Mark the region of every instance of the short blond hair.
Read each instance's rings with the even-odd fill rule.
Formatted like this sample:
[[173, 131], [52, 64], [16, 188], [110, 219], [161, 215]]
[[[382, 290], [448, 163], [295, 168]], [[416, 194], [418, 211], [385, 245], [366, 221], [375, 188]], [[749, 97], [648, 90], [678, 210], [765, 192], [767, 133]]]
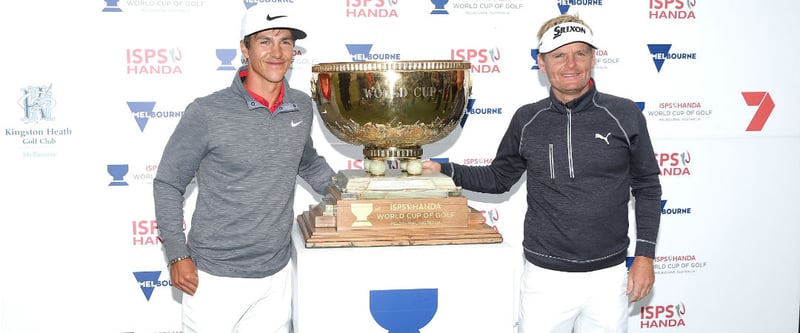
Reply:
[[589, 30], [590, 34], [594, 34], [591, 29], [583, 20], [579, 18], [577, 14], [574, 15], [570, 14], [562, 14], [562, 15], [552, 18], [545, 22], [540, 28], [537, 35], [538, 40], [541, 40], [545, 32], [549, 29], [557, 25], [564, 23], [577, 23], [587, 27]]

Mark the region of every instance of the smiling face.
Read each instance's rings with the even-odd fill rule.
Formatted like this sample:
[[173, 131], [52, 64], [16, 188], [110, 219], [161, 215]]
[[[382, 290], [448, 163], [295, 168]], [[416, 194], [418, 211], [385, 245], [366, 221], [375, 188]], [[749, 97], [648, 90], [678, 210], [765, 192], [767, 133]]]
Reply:
[[595, 63], [595, 56], [594, 49], [586, 43], [579, 42], [564, 45], [546, 54], [539, 54], [538, 59], [541, 71], [545, 72], [551, 85], [553, 92], [557, 99], [564, 103], [566, 103], [578, 97], [589, 90], [589, 82], [591, 79], [591, 73]]
[[248, 63], [249, 71], [248, 77], [253, 76], [271, 83], [281, 83], [289, 69], [291, 64], [294, 51], [294, 39], [291, 30], [283, 29], [271, 29], [258, 32], [249, 37], [249, 43], [241, 42], [241, 50]]

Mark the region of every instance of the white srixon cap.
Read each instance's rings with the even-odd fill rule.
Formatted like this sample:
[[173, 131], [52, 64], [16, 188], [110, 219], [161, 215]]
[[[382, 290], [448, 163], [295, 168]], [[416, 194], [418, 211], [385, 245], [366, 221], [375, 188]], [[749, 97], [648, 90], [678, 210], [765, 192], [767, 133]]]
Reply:
[[290, 29], [295, 39], [302, 39], [307, 36], [305, 32], [298, 28], [300, 17], [292, 11], [291, 5], [256, 4], [248, 9], [242, 21], [241, 39], [251, 34], [265, 30], [272, 29]]
[[562, 46], [576, 42], [582, 42], [587, 44], [596, 49], [596, 48], [592, 41], [592, 33], [590, 29], [582, 24], [570, 22], [571, 23], [561, 23], [549, 29], [543, 34], [539, 43], [539, 53], [548, 53]]

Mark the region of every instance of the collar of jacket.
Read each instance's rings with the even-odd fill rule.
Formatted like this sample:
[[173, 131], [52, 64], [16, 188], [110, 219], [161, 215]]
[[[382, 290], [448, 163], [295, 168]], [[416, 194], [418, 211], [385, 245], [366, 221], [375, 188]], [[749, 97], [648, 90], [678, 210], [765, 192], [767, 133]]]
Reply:
[[593, 97], [597, 91], [595, 83], [593, 77], [589, 83], [589, 90], [582, 95], [565, 104], [558, 100], [554, 95], [552, 87], [550, 89], [550, 96], [551, 104], [554, 110], [565, 114], [567, 109], [570, 109], [573, 113], [589, 109], [593, 103], [592, 101]]
[[[244, 99], [246, 104], [251, 111], [262, 108], [268, 113], [267, 107], [251, 96], [243, 84], [244, 78], [243, 71], [248, 71], [248, 66], [243, 64], [237, 71], [234, 77], [232, 85], [233, 90]], [[273, 114], [276, 114], [281, 112], [298, 111], [298, 106], [291, 95], [289, 83], [284, 77], [283, 85], [284, 93], [282, 103]]]

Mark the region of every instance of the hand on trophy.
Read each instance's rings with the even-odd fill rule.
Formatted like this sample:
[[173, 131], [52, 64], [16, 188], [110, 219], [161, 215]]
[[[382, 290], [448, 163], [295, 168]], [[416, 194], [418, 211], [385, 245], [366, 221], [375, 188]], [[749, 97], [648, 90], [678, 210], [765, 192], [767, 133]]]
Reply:
[[441, 167], [440, 163], [433, 161], [430, 160], [426, 160], [422, 162], [422, 174], [425, 175], [440, 173], [441, 171]]

